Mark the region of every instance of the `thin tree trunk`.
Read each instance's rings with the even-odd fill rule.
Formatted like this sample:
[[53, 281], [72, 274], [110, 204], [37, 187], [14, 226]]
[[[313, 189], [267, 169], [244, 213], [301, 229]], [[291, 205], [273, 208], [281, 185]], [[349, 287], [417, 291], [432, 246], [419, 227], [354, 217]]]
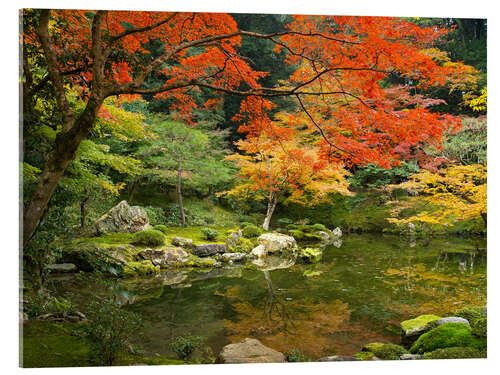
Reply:
[[269, 225], [278, 200], [278, 195], [275, 193], [271, 193], [269, 198], [267, 211], [265, 219], [263, 225], [263, 229], [265, 230], [269, 230]]
[[486, 227], [487, 227], [487, 213], [481, 213], [481, 216], [484, 222]]
[[181, 185], [182, 179], [181, 174], [182, 176], [182, 159], [179, 159], [178, 162], [177, 186], [178, 203], [179, 205], [182, 227], [185, 227], [186, 222], [185, 217], [182, 199], [182, 190]]
[[86, 214], [86, 202], [89, 200], [90, 196], [87, 189], [85, 189], [85, 196], [80, 202], [80, 208], [81, 218], [80, 216], [81, 222], [81, 228], [84, 228], [85, 224]]
[[128, 198], [129, 203], [131, 204], [135, 193], [136, 193], [137, 187], [139, 183], [139, 179], [135, 179], [131, 191]]

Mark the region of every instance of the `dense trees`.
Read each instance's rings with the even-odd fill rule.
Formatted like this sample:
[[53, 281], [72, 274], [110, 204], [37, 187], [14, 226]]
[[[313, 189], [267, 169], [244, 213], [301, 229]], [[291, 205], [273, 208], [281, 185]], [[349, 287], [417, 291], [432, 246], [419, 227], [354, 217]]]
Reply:
[[[82, 142], [94, 128], [97, 119], [109, 116], [103, 106], [107, 98], [118, 97], [122, 100], [132, 100], [135, 95], [154, 95], [167, 101], [171, 116], [192, 123], [194, 114], [220, 106], [222, 96], [196, 95], [207, 90], [244, 97], [239, 112], [232, 119], [241, 123], [239, 130], [247, 133], [249, 138], [263, 136], [273, 139], [280, 137], [269, 116], [276, 107], [275, 99], [288, 96], [293, 98], [301, 112], [292, 113], [304, 127], [303, 131], [317, 137], [318, 157], [330, 163], [363, 164], [370, 162], [386, 167], [399, 163], [394, 149], [402, 139], [440, 145], [443, 130], [460, 125], [454, 117], [439, 114], [419, 106], [399, 109], [384, 89], [384, 79], [394, 75], [403, 76], [412, 83], [403, 88], [410, 96], [415, 94], [413, 88], [423, 89], [446, 84], [448, 77], [459, 75], [464, 69], [461, 65], [441, 66], [423, 51], [446, 34], [446, 30], [434, 27], [424, 28], [400, 19], [375, 17], [315, 16], [294, 16], [283, 31], [262, 33], [241, 29], [229, 14], [214, 14], [111, 11], [39, 10], [25, 10], [23, 20], [23, 103], [26, 121], [30, 116], [43, 94], [43, 101], [53, 103], [52, 125], [57, 135], [47, 151], [37, 183], [26, 202], [23, 217], [23, 236], [25, 244], [32, 235], [54, 191]], [[288, 81], [273, 87], [265, 87], [262, 83], [268, 72], [254, 70], [248, 59], [239, 50], [243, 39], [265, 40], [295, 70]], [[78, 111], [72, 108], [68, 99], [69, 90], [75, 90], [83, 104]], [[25, 121], [25, 132], [30, 132], [30, 122]]]

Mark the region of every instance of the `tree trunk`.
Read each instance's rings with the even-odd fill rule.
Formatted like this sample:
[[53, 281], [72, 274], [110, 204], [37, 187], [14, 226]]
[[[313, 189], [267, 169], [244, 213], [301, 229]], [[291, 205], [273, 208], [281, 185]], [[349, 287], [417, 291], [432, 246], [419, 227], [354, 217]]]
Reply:
[[487, 213], [481, 213], [481, 216], [485, 224], [486, 229], [487, 227]]
[[132, 202], [135, 192], [136, 194], [137, 187], [139, 183], [139, 179], [135, 179], [137, 180], [134, 180], [132, 188], [128, 198], [129, 203], [132, 204]]
[[90, 194], [88, 192], [86, 188], [85, 191], [85, 196], [80, 202], [80, 208], [81, 218], [80, 216], [81, 224], [81, 228], [84, 228], [85, 224], [86, 214], [86, 203], [89, 199], [90, 198]]
[[272, 216], [278, 200], [278, 195], [274, 193], [271, 193], [269, 198], [267, 211], [265, 219], [263, 225], [263, 229], [265, 230], [269, 230], [269, 227]]
[[82, 140], [86, 138], [94, 123], [98, 111], [102, 103], [103, 99], [92, 97], [89, 101], [82, 115], [76, 120], [74, 125], [66, 131], [63, 131], [57, 135], [54, 147], [50, 152], [47, 158], [44, 169], [40, 177], [38, 184], [33, 193], [30, 201], [23, 211], [23, 247], [27, 244], [34, 232], [61, 177], [69, 164], [74, 158], [77, 150]]
[[182, 227], [185, 227], [185, 223], [186, 224], [184, 211], [182, 199], [181, 178], [182, 172], [182, 161], [180, 158], [178, 161], [177, 187], [178, 203], [179, 205]]

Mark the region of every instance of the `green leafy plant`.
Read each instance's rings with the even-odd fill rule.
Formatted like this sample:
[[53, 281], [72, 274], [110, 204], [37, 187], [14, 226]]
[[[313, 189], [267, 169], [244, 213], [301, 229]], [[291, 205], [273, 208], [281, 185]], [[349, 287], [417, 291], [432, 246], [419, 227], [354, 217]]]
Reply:
[[164, 244], [165, 238], [164, 234], [157, 230], [145, 230], [137, 233], [134, 237], [133, 243], [138, 244], [150, 246], [159, 246]]
[[256, 226], [251, 224], [246, 226], [242, 229], [243, 236], [249, 238], [251, 238], [259, 236], [261, 233], [261, 229]]
[[112, 365], [115, 361], [119, 353], [127, 350], [130, 346], [130, 338], [142, 327], [142, 320], [138, 314], [125, 310], [122, 305], [117, 302], [116, 298], [112, 297], [108, 297], [101, 300], [93, 301], [87, 306], [87, 316], [90, 320], [82, 329], [86, 338], [90, 343], [92, 351], [101, 365]]
[[188, 334], [187, 335], [179, 336], [174, 339], [170, 344], [172, 349], [180, 359], [187, 359], [191, 356], [194, 351], [202, 346], [206, 340], [206, 337], [200, 336], [195, 336]]
[[201, 231], [206, 239], [209, 240], [215, 240], [220, 234], [219, 232], [213, 229], [209, 228], [202, 228]]
[[299, 349], [295, 348], [293, 348], [293, 349], [287, 352], [285, 352], [285, 356], [287, 357], [287, 361], [290, 362], [309, 362], [312, 360], [311, 359], [305, 356]]
[[156, 230], [161, 232], [165, 234], [166, 233], [168, 229], [167, 226], [160, 224], [161, 225], [157, 225], [153, 227], [153, 230]]

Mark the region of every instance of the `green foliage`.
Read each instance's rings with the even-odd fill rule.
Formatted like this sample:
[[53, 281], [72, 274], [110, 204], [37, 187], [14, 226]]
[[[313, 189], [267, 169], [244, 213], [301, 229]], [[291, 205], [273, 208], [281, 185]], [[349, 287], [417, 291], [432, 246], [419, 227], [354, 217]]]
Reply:
[[454, 312], [453, 316], [461, 317], [468, 320], [471, 325], [473, 325], [475, 321], [479, 319], [484, 317], [483, 312], [485, 307], [481, 306], [470, 306], [458, 310]]
[[411, 353], [421, 354], [444, 348], [462, 346], [472, 347], [480, 350], [485, 348], [486, 344], [485, 340], [479, 339], [472, 334], [472, 329], [469, 325], [461, 323], [446, 323], [420, 336], [410, 349]]
[[163, 209], [159, 207], [147, 206], [146, 207], [142, 207], [146, 212], [148, 216], [150, 224], [154, 226], [159, 225], [161, 225], [167, 221], [167, 218]]
[[145, 230], [136, 233], [134, 237], [133, 243], [142, 245], [151, 246], [159, 246], [165, 244], [165, 237], [163, 233], [157, 230]]
[[327, 232], [328, 230], [325, 225], [318, 223], [317, 224], [313, 224], [312, 227], [313, 229], [314, 227], [314, 230], [318, 231], [322, 231]]
[[200, 336], [195, 336], [189, 334], [177, 337], [169, 344], [172, 349], [180, 359], [186, 359], [190, 357], [194, 351], [202, 346], [206, 340], [206, 337]]
[[423, 354], [423, 359], [455, 359], [478, 358], [485, 358], [487, 353], [482, 352], [475, 348], [467, 347], [449, 347], [447, 348], [434, 350], [434, 351]]
[[96, 357], [102, 365], [112, 365], [116, 360], [118, 353], [127, 350], [130, 344], [130, 338], [142, 327], [142, 321], [139, 315], [125, 310], [122, 305], [118, 304], [115, 299], [109, 297], [104, 299], [90, 302], [86, 310], [89, 321], [83, 328], [84, 333], [91, 346], [92, 350]]
[[252, 224], [244, 226], [242, 230], [242, 232], [244, 237], [251, 238], [258, 237], [261, 233], [262, 232], [260, 228]]
[[256, 245], [257, 244], [250, 239], [249, 239], [242, 237], [241, 239], [240, 237], [238, 244], [233, 250], [233, 252], [250, 253]]
[[204, 235], [207, 240], [215, 240], [220, 234], [219, 232], [213, 229], [209, 228], [202, 228], [201, 231]]
[[142, 261], [138, 262], [133, 261], [129, 261], [123, 268], [123, 272], [125, 276], [144, 276], [151, 275], [155, 274], [159, 272], [159, 268], [153, 265], [151, 261], [147, 260]]
[[77, 307], [70, 300], [63, 297], [55, 297], [46, 289], [42, 289], [32, 294], [24, 295], [23, 311], [27, 314], [29, 318], [34, 318], [41, 315], [53, 313], [62, 313], [72, 311]]
[[487, 336], [487, 319], [486, 317], [482, 317], [475, 320], [473, 324], [471, 324], [472, 328], [473, 328], [472, 333], [476, 336], [482, 338], [486, 338]]
[[277, 221], [277, 223], [281, 226], [285, 227], [290, 224], [294, 221], [288, 218], [279, 218]]
[[419, 171], [418, 163], [414, 162], [409, 163], [403, 161], [400, 166], [396, 166], [389, 169], [379, 167], [375, 164], [367, 164], [366, 166], [360, 167], [354, 172], [353, 176], [349, 178], [350, 183], [353, 187], [374, 188], [389, 184], [396, 184], [401, 182], [411, 175]]
[[298, 349], [297, 348], [293, 348], [293, 349], [284, 353], [286, 357], [288, 362], [310, 362], [313, 360], [312, 359], [308, 357]]
[[427, 315], [423, 315], [416, 317], [418, 318], [411, 319], [401, 322], [401, 327], [406, 334], [423, 328], [429, 324], [439, 319], [441, 319], [441, 317], [436, 315], [429, 314]]
[[356, 358], [367, 361], [368, 360], [372, 360], [375, 354], [369, 351], [361, 351], [363, 352], [359, 352], [353, 355], [354, 358]]
[[155, 226], [154, 225], [153, 230], [161, 231], [159, 232], [161, 232], [165, 234], [166, 233], [168, 229], [167, 226], [160, 224]]

